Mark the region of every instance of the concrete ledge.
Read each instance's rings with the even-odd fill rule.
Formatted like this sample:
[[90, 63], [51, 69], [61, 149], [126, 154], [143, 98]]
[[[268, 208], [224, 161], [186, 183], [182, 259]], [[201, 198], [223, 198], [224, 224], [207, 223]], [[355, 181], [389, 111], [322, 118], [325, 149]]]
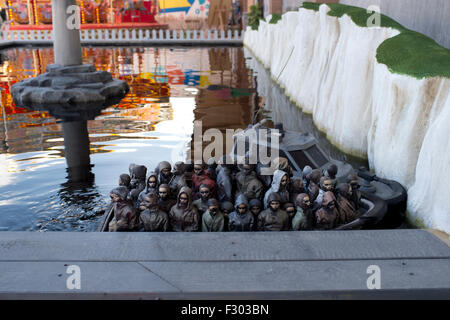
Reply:
[[[384, 230], [379, 231], [312, 232], [252, 233], [50, 233], [0, 232], [0, 299], [8, 299], [195, 299], [390, 299], [450, 299], [450, 247], [426, 230]], [[69, 265], [78, 265], [81, 271], [81, 289], [67, 290], [66, 282], [69, 276], [66, 272]], [[367, 289], [367, 282], [370, 275], [367, 268], [373, 264], [380, 268], [380, 289]]]

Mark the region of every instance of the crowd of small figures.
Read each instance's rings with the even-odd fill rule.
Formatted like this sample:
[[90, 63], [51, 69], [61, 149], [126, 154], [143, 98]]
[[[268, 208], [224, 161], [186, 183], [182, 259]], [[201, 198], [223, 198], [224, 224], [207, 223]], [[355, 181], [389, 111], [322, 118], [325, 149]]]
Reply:
[[210, 232], [233, 231], [270, 231], [329, 230], [352, 221], [360, 215], [361, 193], [356, 175], [349, 175], [346, 183], [337, 184], [337, 166], [332, 164], [323, 172], [306, 166], [301, 173], [293, 172], [286, 158], [277, 158], [277, 168], [272, 175], [260, 175], [261, 165], [241, 165], [229, 164], [224, 161], [211, 161], [206, 164], [189, 165], [182, 162], [175, 163], [173, 167], [166, 161], [160, 162], [156, 169], [147, 176], [147, 168], [142, 165], [130, 164], [129, 173], [120, 175], [119, 186], [110, 192], [111, 202], [108, 212], [113, 217], [108, 226], [109, 231], [197, 231]]

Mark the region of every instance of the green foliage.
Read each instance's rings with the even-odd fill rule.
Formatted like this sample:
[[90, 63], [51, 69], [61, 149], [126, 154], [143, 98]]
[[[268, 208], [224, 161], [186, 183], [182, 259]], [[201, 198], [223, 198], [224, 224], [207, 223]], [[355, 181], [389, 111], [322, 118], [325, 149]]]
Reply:
[[410, 75], [419, 79], [429, 77], [441, 76], [450, 78], [450, 50], [439, 45], [432, 39], [420, 33], [412, 31], [405, 31], [394, 37], [386, 40], [378, 47], [376, 57], [378, 62], [386, 65], [394, 73]]
[[[394, 20], [387, 16], [381, 14], [381, 27], [392, 28], [398, 30], [400, 34], [386, 40], [378, 47], [376, 57], [378, 62], [386, 65], [392, 73], [409, 75], [420, 79], [426, 77], [435, 77], [437, 76], [450, 77], [450, 50], [439, 45], [432, 39], [424, 35], [414, 31], [409, 30]], [[367, 22], [369, 18], [373, 13], [367, 13], [366, 9], [340, 4], [330, 4], [327, 6], [331, 9], [328, 13], [329, 16], [341, 17], [345, 14], [349, 16], [355, 24], [361, 27], [367, 27]], [[322, 3], [316, 3], [306, 2], [301, 6], [306, 9], [318, 11], [319, 7]]]
[[319, 8], [322, 3], [310, 2], [304, 2], [301, 7], [305, 9], [313, 10], [315, 11], [319, 11]]
[[282, 18], [281, 14], [273, 14], [271, 20], [270, 19], [269, 24], [277, 24], [279, 20], [283, 19]]
[[250, 11], [248, 14], [248, 24], [251, 28], [253, 30], [258, 30], [259, 24], [261, 19], [263, 19], [261, 9], [259, 5], [257, 4], [255, 5], [250, 6]]

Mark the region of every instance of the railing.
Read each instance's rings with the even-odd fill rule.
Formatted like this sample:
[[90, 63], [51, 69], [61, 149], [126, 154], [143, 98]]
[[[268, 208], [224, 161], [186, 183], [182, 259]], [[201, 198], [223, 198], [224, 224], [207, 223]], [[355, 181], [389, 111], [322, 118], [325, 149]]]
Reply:
[[[232, 31], [216, 30], [168, 30], [119, 29], [85, 29], [80, 31], [81, 43], [147, 43], [145, 42], [155, 43], [242, 43], [244, 32], [236, 30]], [[0, 40], [4, 42], [27, 43], [51, 43], [53, 39], [52, 30], [9, 30], [4, 32], [0, 36]]]

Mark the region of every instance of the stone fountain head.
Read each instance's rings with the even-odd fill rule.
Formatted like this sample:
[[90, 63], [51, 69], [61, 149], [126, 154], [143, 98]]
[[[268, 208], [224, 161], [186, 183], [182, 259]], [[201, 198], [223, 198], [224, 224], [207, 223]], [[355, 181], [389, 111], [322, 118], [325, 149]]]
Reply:
[[42, 74], [35, 78], [27, 79], [12, 86], [12, 95], [16, 106], [34, 110], [47, 111], [54, 117], [66, 121], [92, 120], [101, 113], [101, 110], [120, 102], [129, 91], [129, 87], [126, 81], [113, 79], [110, 73], [103, 71], [97, 71], [94, 66], [89, 64], [69, 66], [62, 66], [54, 64], [47, 66], [46, 73]]

